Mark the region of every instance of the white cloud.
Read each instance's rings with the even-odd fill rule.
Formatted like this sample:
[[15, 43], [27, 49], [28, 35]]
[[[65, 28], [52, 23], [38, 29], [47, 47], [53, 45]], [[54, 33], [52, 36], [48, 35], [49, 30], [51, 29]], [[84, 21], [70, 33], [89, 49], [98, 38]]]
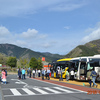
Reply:
[[48, 43], [43, 44], [41, 46], [45, 48], [48, 48], [52, 46]]
[[13, 43], [16, 45], [23, 46], [21, 47], [26, 46], [27, 46], [27, 42], [22, 40], [17, 40]]
[[2, 36], [0, 36], [0, 43], [8, 43], [16, 45], [22, 47], [28, 48], [35, 51], [44, 52], [58, 53], [63, 54], [69, 51], [77, 45], [78, 45], [79, 42], [75, 42], [78, 40], [76, 38], [72, 39], [68, 38], [66, 40], [66, 37], [60, 38], [62, 37], [54, 37], [54, 34], [53, 36], [49, 36], [46, 34], [42, 34], [44, 33], [40, 34], [40, 32], [38, 30], [34, 29], [30, 29], [30, 27], [25, 33], [25, 31], [21, 33], [16, 33], [14, 34], [11, 32], [5, 27], [1, 26], [0, 29], [2, 29], [2, 34], [6, 34]]
[[0, 43], [8, 43], [16, 45], [23, 47], [30, 48], [31, 49], [35, 48], [38, 49], [39, 47], [44, 48], [49, 47], [50, 44], [49, 43], [47, 40], [48, 40], [47, 37], [47, 35], [45, 34], [41, 34], [35, 29], [30, 29], [30, 28], [25, 32], [19, 33], [21, 34], [16, 33], [14, 34], [7, 29], [6, 27], [2, 26], [0, 26]]
[[21, 37], [26, 38], [32, 38], [36, 37], [36, 36], [38, 32], [37, 30], [33, 29], [28, 29], [27, 32], [23, 32], [21, 35]]
[[0, 16], [20, 16], [22, 15], [33, 14], [37, 12], [42, 9], [44, 9], [52, 11], [69, 11], [82, 7], [84, 5], [83, 1], [85, 0], [81, 0], [81, 2], [78, 0], [75, 1], [71, 0], [0, 0]]
[[8, 29], [2, 26], [0, 26], [0, 37], [3, 36], [4, 37], [10, 35], [10, 33]]
[[64, 3], [66, 4], [60, 4], [49, 9], [52, 11], [71, 11], [75, 9], [79, 8], [83, 6], [83, 4], [68, 4]]
[[85, 36], [82, 40], [81, 42], [84, 43], [86, 43], [93, 40], [100, 39], [100, 22], [98, 22], [94, 28], [91, 28], [87, 29], [87, 32], [89, 32], [89, 35]]
[[63, 27], [66, 29], [70, 29], [70, 27], [68, 26]]

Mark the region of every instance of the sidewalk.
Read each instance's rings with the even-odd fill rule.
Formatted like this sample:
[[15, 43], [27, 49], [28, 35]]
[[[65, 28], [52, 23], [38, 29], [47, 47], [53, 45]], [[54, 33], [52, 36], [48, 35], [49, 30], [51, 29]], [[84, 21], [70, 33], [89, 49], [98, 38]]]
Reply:
[[47, 79], [43, 80], [42, 80], [41, 76], [40, 78], [34, 78], [36, 79], [48, 82], [54, 83], [60, 85], [61, 85], [72, 88], [81, 90], [85, 91], [90, 90], [96, 90], [100, 91], [100, 83], [97, 83], [98, 87], [97, 88], [95, 87], [89, 87], [89, 83], [88, 82], [84, 82], [75, 80], [71, 81], [73, 80], [66, 81], [66, 79], [63, 79], [63, 81], [59, 81], [59, 79], [55, 78], [50, 78], [50, 80], [45, 80]]
[[[50, 78], [50, 80], [52, 80], [62, 82], [72, 84], [81, 86], [85, 86], [90, 88], [89, 85], [89, 84], [90, 83], [86, 82], [75, 80], [71, 81], [73, 80], [66, 81], [66, 79], [63, 79], [63, 81], [59, 81], [59, 79], [54, 78]], [[99, 86], [96, 88], [95, 86], [91, 88], [93, 88], [100, 89], [100, 83], [95, 83]]]

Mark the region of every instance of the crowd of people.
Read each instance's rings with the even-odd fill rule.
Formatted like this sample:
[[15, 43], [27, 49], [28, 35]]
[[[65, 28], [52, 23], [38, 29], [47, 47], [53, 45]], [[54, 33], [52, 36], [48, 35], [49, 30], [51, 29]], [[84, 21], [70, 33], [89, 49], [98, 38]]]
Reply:
[[[66, 80], [67, 82], [69, 79], [73, 81], [74, 79], [75, 74], [74, 69], [75, 68], [71, 68], [70, 71], [66, 70], [67, 71], [63, 70], [65, 71], [62, 70], [62, 68], [58, 67], [56, 73], [56, 78], [59, 78], [59, 81], [63, 81], [63, 77], [61, 76], [63, 76], [63, 72], [64, 72], [65, 72]], [[92, 69], [90, 69], [87, 73], [87, 79], [91, 88], [92, 85], [92, 87], [96, 86], [97, 87], [98, 86], [95, 81], [96, 81], [97, 75], [96, 71], [95, 71]], [[93, 86], [92, 84], [93, 82]]]
[[[27, 76], [27, 77], [31, 78], [32, 77], [33, 78], [42, 77], [43, 81], [44, 79], [44, 78], [49, 80], [50, 79], [49, 74], [50, 76], [50, 68], [46, 68], [46, 69], [43, 68], [42, 70], [38, 69], [39, 70], [35, 69], [28, 68], [26, 71], [25, 68], [21, 68], [23, 69], [19, 68], [18, 71], [18, 75], [17, 75], [19, 80], [22, 79], [22, 80], [26, 79], [26, 74]], [[7, 84], [7, 70], [3, 69], [2, 68], [0, 80], [1, 84]]]
[[50, 74], [50, 69], [48, 68], [46, 69], [42, 69], [42, 79], [43, 81], [45, 76], [46, 78], [46, 79], [50, 80], [50, 76], [49, 78]]
[[[23, 79], [21, 80], [26, 79], [26, 76], [25, 76], [27, 72], [27, 77], [31, 78], [31, 77], [35, 78], [40, 77], [42, 77], [42, 80], [46, 79], [50, 80], [50, 75], [51, 71], [50, 68], [45, 68], [47, 69], [43, 68], [42, 70], [38, 69], [39, 70], [35, 69], [28, 68], [27, 71], [23, 68], [24, 69], [20, 69], [19, 67], [18, 72], [18, 79]], [[87, 77], [90, 87], [92, 86], [94, 87], [95, 85], [96, 87], [99, 86], [95, 83], [97, 75], [97, 74], [94, 70], [90, 69], [89, 70], [87, 73]], [[0, 78], [1, 84], [6, 84], [7, 82], [7, 78], [6, 80], [7, 74], [7, 70], [3, 69], [2, 69], [1, 73], [1, 77]], [[73, 67], [70, 71], [70, 73], [67, 69], [65, 72], [66, 77], [66, 81], [68, 81], [70, 76], [70, 80], [72, 80], [73, 82], [74, 78], [74, 71]], [[59, 78], [59, 81], [63, 81], [63, 71], [64, 73], [63, 69], [58, 67], [56, 73], [56, 77]], [[92, 84], [93, 82], [93, 85]]]
[[[36, 70], [38, 69], [29, 69], [31, 68], [27, 69], [27, 75], [30, 79], [31, 77], [34, 78], [41, 77], [41, 75], [43, 80], [45, 76], [47, 78], [45, 79], [50, 79], [49, 74], [50, 76], [50, 69], [49, 68], [40, 70], [41, 69]], [[18, 78], [21, 79], [25, 79], [25, 76], [26, 72], [24, 68], [21, 70], [19, 67], [18, 72]]]

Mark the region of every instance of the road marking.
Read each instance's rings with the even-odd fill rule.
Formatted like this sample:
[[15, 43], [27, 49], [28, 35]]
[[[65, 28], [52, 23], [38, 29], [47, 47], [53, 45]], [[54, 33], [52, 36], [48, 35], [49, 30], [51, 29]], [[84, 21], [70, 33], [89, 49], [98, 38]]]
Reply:
[[[20, 96], [24, 96], [37, 95], [48, 95], [61, 94], [75, 93], [80, 93], [82, 92], [72, 91], [68, 92], [70, 91], [65, 89], [67, 88], [57, 87], [44, 87], [40, 88], [31, 88], [31, 90], [28, 88], [21, 88], [15, 89], [17, 88], [12, 89], [14, 88], [9, 89], [7, 89], [13, 93], [9, 95], [4, 95], [4, 97], [9, 97]], [[21, 95], [21, 91], [19, 93], [19, 90], [24, 90], [23, 91], [26, 93], [22, 94]], [[3, 90], [4, 93], [6, 90]], [[46, 91], [47, 89], [48, 91], [49, 92]], [[36, 93], [37, 90], [38, 93]], [[52, 92], [54, 93], [49, 93]]]
[[58, 87], [52, 87], [54, 88], [68, 93], [73, 93], [73, 91], [68, 90]]
[[35, 93], [26, 88], [21, 89], [24, 90], [27, 94], [32, 95], [36, 94]]
[[28, 86], [28, 84], [20, 80], [16, 79], [12, 79], [10, 80], [16, 81], [18, 81], [14, 83], [19, 84], [26, 84], [22, 87], [24, 87]]
[[37, 88], [32, 88], [35, 90], [41, 93], [42, 94], [50, 94], [45, 91], [41, 89]]
[[15, 94], [17, 96], [18, 95], [22, 95], [18, 90], [14, 89], [10, 89], [14, 96]]
[[61, 93], [61, 92], [48, 88], [43, 88], [45, 89], [52, 92], [57, 93]]

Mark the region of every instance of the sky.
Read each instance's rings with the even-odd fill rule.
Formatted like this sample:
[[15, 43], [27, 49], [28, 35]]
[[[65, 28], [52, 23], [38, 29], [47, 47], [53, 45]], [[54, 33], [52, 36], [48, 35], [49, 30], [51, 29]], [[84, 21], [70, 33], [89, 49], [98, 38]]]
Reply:
[[100, 0], [0, 0], [0, 44], [3, 44], [7, 43], [16, 45], [21, 47], [30, 49], [34, 51], [41, 52], [49, 52], [55, 54], [59, 54], [64, 55], [68, 53], [77, 46], [80, 45], [84, 45], [84, 44], [93, 40], [100, 39]]

